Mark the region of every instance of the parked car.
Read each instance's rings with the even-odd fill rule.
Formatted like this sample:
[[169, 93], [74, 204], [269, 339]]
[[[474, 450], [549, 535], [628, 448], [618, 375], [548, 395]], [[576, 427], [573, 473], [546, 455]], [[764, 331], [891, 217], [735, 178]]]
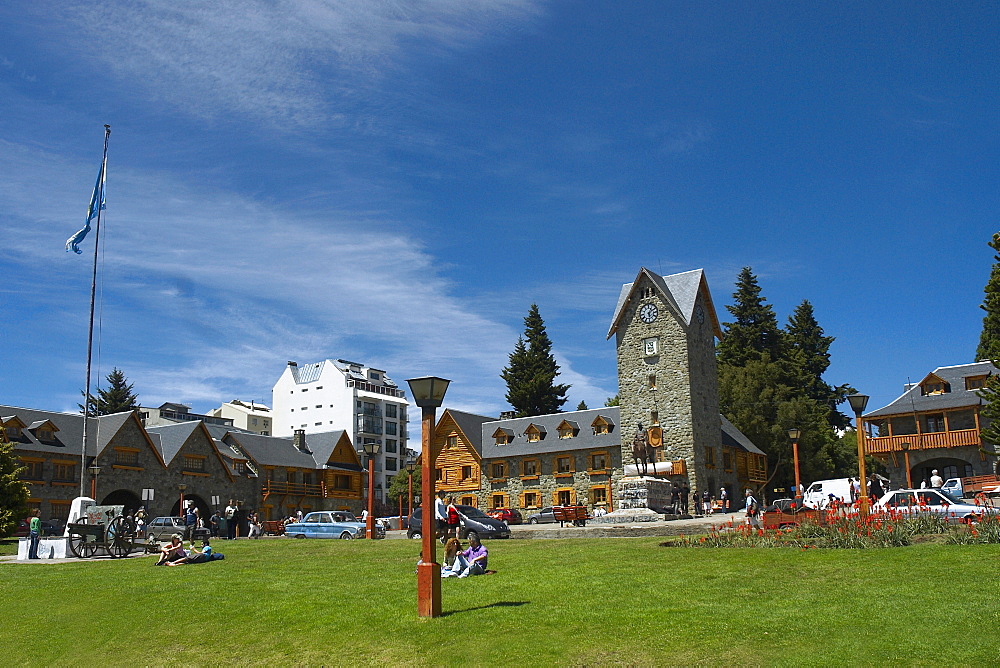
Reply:
[[[361, 521], [348, 511], [318, 511], [311, 512], [304, 516], [301, 522], [286, 523], [284, 527], [286, 536], [299, 539], [312, 538], [361, 539], [366, 538], [366, 523]], [[375, 522], [376, 537], [385, 537], [385, 530], [381, 523]]]
[[958, 503], [937, 489], [905, 489], [891, 491], [885, 494], [873, 507], [874, 512], [897, 512], [903, 514], [912, 514], [933, 513], [947, 517], [949, 521], [957, 523], [962, 522], [977, 521], [983, 514], [996, 514], [998, 510], [988, 507], [982, 507], [965, 503]]
[[[63, 532], [55, 522], [42, 520], [41, 523], [41, 537], [59, 536]], [[15, 536], [20, 537], [26, 537], [30, 534], [28, 520], [21, 519], [15, 532]]]
[[548, 523], [552, 523], [556, 522], [552, 507], [544, 507], [538, 512], [527, 517], [527, 523], [531, 524]]
[[804, 494], [804, 505], [813, 508], [818, 508], [825, 507], [829, 502], [829, 498], [831, 494], [843, 501], [850, 501], [852, 497], [851, 490], [851, 484], [848, 478], [843, 478], [839, 479], [821, 480], [813, 483], [807, 488]]
[[517, 509], [499, 508], [488, 511], [487, 515], [495, 519], [504, 521], [509, 525], [522, 524], [522, 515]]
[[801, 509], [804, 504], [796, 503], [795, 499], [787, 498], [775, 499], [771, 504], [764, 508], [764, 512], [772, 512], [777, 511], [785, 513], [794, 512]]
[[[147, 540], [152, 539], [159, 541], [169, 541], [172, 536], [179, 533], [183, 536], [185, 532], [185, 526], [184, 519], [179, 517], [158, 517], [147, 523], [146, 532]], [[210, 537], [210, 530], [207, 528], [195, 528], [192, 539], [197, 540]]]
[[[477, 536], [481, 539], [490, 538], [510, 538], [510, 528], [506, 522], [489, 517], [481, 510], [472, 506], [462, 505], [456, 505], [460, 517], [459, 538], [465, 539], [473, 535]], [[408, 517], [409, 525], [407, 533], [408, 538], [422, 538], [422, 512], [419, 507]]]

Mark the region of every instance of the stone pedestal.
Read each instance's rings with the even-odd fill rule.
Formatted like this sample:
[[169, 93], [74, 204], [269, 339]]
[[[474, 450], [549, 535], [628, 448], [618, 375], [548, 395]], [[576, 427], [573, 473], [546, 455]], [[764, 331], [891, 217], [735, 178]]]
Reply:
[[646, 476], [625, 476], [619, 480], [618, 487], [615, 497], [616, 510], [649, 509], [662, 514], [670, 505], [672, 483], [668, 480]]

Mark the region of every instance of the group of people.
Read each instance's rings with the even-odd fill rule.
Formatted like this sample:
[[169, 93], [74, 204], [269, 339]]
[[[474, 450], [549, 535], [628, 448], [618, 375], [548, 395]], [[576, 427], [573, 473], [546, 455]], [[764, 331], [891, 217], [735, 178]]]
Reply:
[[691, 490], [686, 483], [673, 482], [671, 489], [671, 501], [668, 510], [669, 514], [685, 515], [689, 513], [690, 506], [693, 502], [695, 514], [711, 515], [718, 499], [722, 511], [726, 512], [730, 510], [727, 490], [722, 486], [717, 497], [707, 489], [701, 492]]
[[195, 548], [194, 544], [190, 543], [190, 548], [186, 550], [180, 533], [173, 535], [169, 543], [161, 548], [161, 555], [155, 566], [163, 565], [174, 566], [203, 563], [217, 559], [221, 559], [222, 555], [214, 551], [210, 544], [210, 539], [206, 538], [202, 540], [201, 548]]
[[458, 538], [449, 538], [445, 545], [445, 553], [441, 570], [441, 577], [456, 577], [463, 578], [472, 575], [485, 575], [488, 562], [488, 551], [476, 535], [469, 535], [469, 548], [462, 550], [461, 543]]
[[438, 492], [435, 507], [435, 515], [437, 523], [437, 536], [443, 543], [452, 538], [457, 539], [458, 537], [461, 520], [460, 514], [451, 496], [445, 496], [444, 492]]

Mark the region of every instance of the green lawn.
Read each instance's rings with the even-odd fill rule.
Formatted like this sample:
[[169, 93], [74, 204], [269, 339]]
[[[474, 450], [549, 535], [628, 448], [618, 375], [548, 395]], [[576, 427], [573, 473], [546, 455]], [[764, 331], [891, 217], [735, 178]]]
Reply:
[[1000, 586], [995, 575], [1000, 546], [951, 546], [930, 544], [883, 550], [713, 549], [662, 548], [658, 538], [490, 541], [491, 564], [498, 574], [443, 582], [444, 618], [423, 621], [416, 617], [414, 566], [420, 546], [414, 541], [296, 541], [280, 539], [217, 544], [226, 561], [181, 568], [153, 568], [151, 558], [56, 565], [0, 564], [0, 613], [5, 621], [0, 646], [6, 663], [39, 665], [268, 664], [503, 665], [926, 665], [992, 665], [1000, 654], [998, 633]]

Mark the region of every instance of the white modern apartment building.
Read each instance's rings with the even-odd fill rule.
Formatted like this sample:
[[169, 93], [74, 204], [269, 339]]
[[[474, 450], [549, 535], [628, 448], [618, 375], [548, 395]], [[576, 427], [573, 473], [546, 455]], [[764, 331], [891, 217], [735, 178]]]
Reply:
[[367, 467], [367, 456], [363, 452], [364, 443], [377, 443], [380, 447], [374, 461], [375, 499], [381, 499], [391, 480], [404, 466], [407, 450], [407, 400], [403, 391], [381, 370], [341, 359], [299, 365], [291, 360], [273, 388], [271, 415], [274, 436], [291, 437], [295, 429], [304, 429], [306, 434], [343, 430], [352, 435], [352, 441], [363, 463]]
[[234, 399], [209, 412], [209, 416], [231, 419], [234, 427], [266, 436], [271, 436], [273, 431], [272, 416], [270, 409], [266, 406], [252, 401], [245, 402], [238, 399]]

